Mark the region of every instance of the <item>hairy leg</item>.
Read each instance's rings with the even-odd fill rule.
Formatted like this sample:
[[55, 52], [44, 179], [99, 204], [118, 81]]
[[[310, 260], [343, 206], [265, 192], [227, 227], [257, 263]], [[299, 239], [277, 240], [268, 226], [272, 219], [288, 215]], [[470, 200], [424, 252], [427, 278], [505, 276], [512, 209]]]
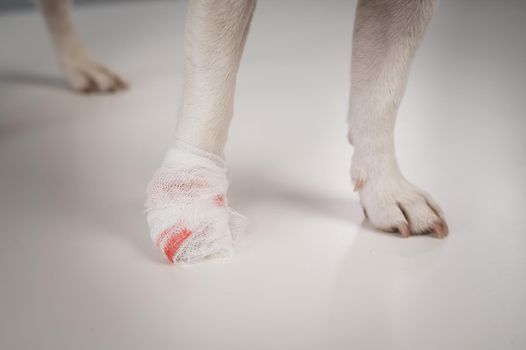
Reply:
[[127, 83], [116, 74], [93, 59], [86, 50], [75, 30], [71, 17], [71, 7], [70, 0], [39, 0], [40, 7], [46, 21], [48, 29], [53, 39], [57, 54], [61, 67], [65, 74], [71, 87], [78, 91], [87, 93], [94, 92], [110, 92], [127, 89]]
[[234, 92], [237, 71], [255, 4], [255, 0], [190, 0], [185, 33], [186, 71], [183, 102], [179, 115], [173, 144], [168, 151], [164, 163], [154, 176], [148, 188], [147, 213], [152, 238], [172, 262], [190, 263], [232, 254], [232, 239], [238, 234], [241, 216], [227, 206], [226, 192], [228, 185], [223, 162], [225, 145], [229, 126], [233, 113]]
[[254, 0], [240, 0], [208, 1], [197, 0], [190, 1], [185, 36], [186, 70], [183, 104], [179, 115], [175, 138], [175, 144], [188, 145], [218, 155], [222, 158], [229, 126], [233, 113], [233, 105], [236, 76], [255, 4]]
[[399, 105], [405, 90], [411, 61], [431, 19], [435, 8], [435, 0], [360, 0], [357, 6], [353, 42], [351, 76], [351, 89], [349, 113], [349, 141], [354, 147], [351, 173], [366, 213], [372, 224], [381, 229], [389, 231], [398, 231], [404, 236], [414, 234], [434, 232], [440, 239], [449, 233], [441, 210], [429, 195], [407, 181], [400, 171], [395, 154], [394, 133], [395, 121]]

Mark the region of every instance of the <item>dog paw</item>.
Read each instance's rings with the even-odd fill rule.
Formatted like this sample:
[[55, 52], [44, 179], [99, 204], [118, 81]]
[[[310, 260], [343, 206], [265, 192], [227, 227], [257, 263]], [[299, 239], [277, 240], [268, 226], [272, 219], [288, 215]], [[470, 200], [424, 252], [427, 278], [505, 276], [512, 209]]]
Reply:
[[233, 242], [243, 230], [246, 219], [228, 206], [226, 194], [228, 183], [224, 169], [215, 164], [212, 160], [171, 147], [162, 167], [158, 169], [148, 187], [148, 198], [146, 204], [146, 211], [152, 240], [163, 251], [170, 262], [175, 263], [195, 263], [214, 258], [230, 257], [233, 253]]
[[71, 87], [78, 92], [87, 93], [110, 93], [122, 90], [126, 90], [128, 86], [127, 82], [120, 77], [120, 76], [96, 61], [84, 55], [75, 55], [77, 56], [64, 58], [61, 61], [61, 66]]
[[355, 189], [359, 194], [365, 213], [369, 220], [375, 227], [388, 232], [398, 232], [404, 237], [421, 234], [433, 234], [438, 238], [445, 238], [448, 234], [448, 228], [441, 209], [429, 194], [409, 182], [403, 177], [394, 161], [381, 159], [364, 163], [353, 160], [352, 177], [355, 184]]

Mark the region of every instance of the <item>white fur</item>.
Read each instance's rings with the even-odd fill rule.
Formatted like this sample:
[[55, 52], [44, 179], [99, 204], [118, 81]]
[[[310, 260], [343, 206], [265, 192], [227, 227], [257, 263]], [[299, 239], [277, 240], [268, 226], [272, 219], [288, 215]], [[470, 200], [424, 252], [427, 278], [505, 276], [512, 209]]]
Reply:
[[[403, 236], [433, 231], [439, 237], [447, 236], [447, 227], [441, 210], [429, 195], [408, 182], [401, 174], [395, 155], [394, 128], [397, 111], [406, 86], [410, 63], [432, 17], [436, 5], [435, 0], [360, 0], [357, 7], [353, 45], [352, 76], [349, 115], [349, 140], [355, 147], [353, 158], [352, 174], [364, 208], [373, 224], [382, 230], [398, 230]], [[186, 40], [186, 67], [185, 92], [174, 143], [181, 146], [186, 145], [222, 156], [232, 115], [235, 78], [255, 1], [241, 0], [218, 1], [208, 0], [191, 0], [187, 19]]]
[[222, 157], [227, 138], [228, 130], [233, 114], [233, 106], [235, 85], [237, 72], [255, 4], [255, 0], [223, 0], [219, 1], [201, 0], [191, 0], [189, 4], [185, 34], [186, 75], [185, 79], [183, 103], [179, 115], [175, 136], [175, 144], [179, 146], [189, 145], [217, 155]]

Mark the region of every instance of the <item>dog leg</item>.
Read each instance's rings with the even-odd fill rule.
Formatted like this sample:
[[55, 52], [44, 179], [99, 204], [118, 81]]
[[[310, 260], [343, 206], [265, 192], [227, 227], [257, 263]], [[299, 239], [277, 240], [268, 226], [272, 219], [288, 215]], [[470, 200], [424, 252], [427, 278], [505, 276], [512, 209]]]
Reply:
[[71, 87], [76, 90], [84, 93], [99, 92], [113, 92], [119, 90], [127, 89], [127, 83], [116, 74], [99, 63], [89, 55], [76, 32], [71, 19], [71, 5], [69, 0], [39, 0], [41, 10], [45, 18], [48, 29], [53, 39], [57, 54], [61, 67], [64, 72]]
[[192, 263], [212, 258], [232, 255], [232, 240], [237, 236], [243, 224], [243, 217], [228, 207], [226, 196], [228, 184], [223, 162], [224, 151], [229, 125], [232, 118], [236, 75], [256, 0], [190, 0], [185, 33], [186, 76], [184, 86], [184, 95], [175, 134], [175, 140], [168, 152], [162, 166], [155, 174], [148, 188], [147, 217], [152, 238], [163, 251], [171, 262]]
[[410, 63], [432, 17], [435, 7], [435, 0], [360, 0], [357, 7], [353, 40], [349, 118], [349, 141], [354, 147], [354, 151], [351, 170], [353, 180], [369, 219], [374, 226], [387, 231], [399, 231], [402, 236], [423, 233], [433, 233], [440, 238], [444, 237], [449, 233], [441, 210], [429, 195], [406, 180], [400, 171], [395, 154], [394, 129], [397, 111], [406, 86]]

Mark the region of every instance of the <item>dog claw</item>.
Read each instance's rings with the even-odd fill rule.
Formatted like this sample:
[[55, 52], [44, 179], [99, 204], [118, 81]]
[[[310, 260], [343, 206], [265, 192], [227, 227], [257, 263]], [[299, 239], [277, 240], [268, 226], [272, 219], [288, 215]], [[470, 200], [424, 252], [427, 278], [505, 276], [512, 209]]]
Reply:
[[364, 180], [361, 178], [360, 178], [356, 181], [353, 191], [356, 192], [357, 192], [361, 190], [364, 184]]
[[433, 227], [433, 231], [435, 234], [437, 238], [442, 239], [446, 237], [448, 235], [447, 228], [443, 222], [438, 222], [440, 223], [435, 223]]
[[409, 225], [405, 223], [403, 224], [401, 224], [398, 228], [398, 230], [401, 235], [401, 236], [405, 238], [410, 236], [410, 232]]

